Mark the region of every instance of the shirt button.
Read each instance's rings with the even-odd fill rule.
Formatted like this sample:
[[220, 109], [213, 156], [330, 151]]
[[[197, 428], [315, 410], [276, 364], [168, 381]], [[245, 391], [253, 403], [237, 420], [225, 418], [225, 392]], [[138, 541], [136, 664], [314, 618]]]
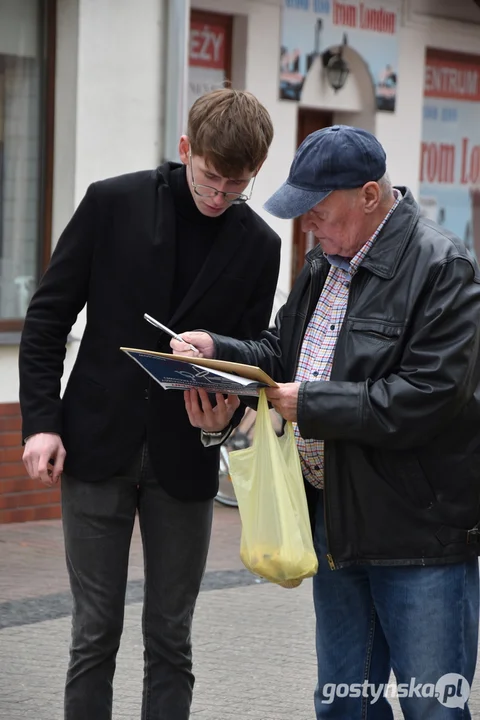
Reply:
[[347, 280], [344, 284], [345, 287], [348, 288], [350, 287], [350, 282], [348, 281]]
[[333, 330], [331, 331], [335, 330], [335, 325], [333, 324], [331, 325], [330, 326], [330, 330]]
[[145, 389], [144, 392], [144, 396], [147, 401], [149, 398], [149, 393], [148, 389]]
[[313, 376], [316, 377], [320, 374], [318, 373], [320, 372], [316, 371], [314, 373], [313, 371]]
[[315, 465], [314, 468], [316, 471], [320, 470], [320, 469], [319, 465]]

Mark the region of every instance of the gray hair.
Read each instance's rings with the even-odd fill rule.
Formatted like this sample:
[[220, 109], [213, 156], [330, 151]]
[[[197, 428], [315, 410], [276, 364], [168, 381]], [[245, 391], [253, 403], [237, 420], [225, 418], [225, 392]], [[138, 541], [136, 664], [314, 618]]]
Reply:
[[393, 189], [388, 173], [385, 173], [377, 182], [381, 190], [381, 198], [383, 202], [391, 198], [393, 193]]

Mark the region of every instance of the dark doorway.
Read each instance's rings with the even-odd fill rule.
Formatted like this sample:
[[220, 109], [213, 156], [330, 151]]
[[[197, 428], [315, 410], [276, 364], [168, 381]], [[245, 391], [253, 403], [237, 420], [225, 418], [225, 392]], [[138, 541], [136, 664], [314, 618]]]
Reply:
[[[298, 114], [297, 148], [305, 138], [314, 131], [333, 125], [333, 113], [328, 111], [316, 110], [305, 108], [300, 108]], [[305, 254], [311, 250], [316, 243], [315, 239], [311, 233], [304, 233], [301, 229], [300, 218], [294, 219], [293, 235], [292, 258], [292, 272], [291, 279], [292, 285], [303, 266], [304, 262]]]

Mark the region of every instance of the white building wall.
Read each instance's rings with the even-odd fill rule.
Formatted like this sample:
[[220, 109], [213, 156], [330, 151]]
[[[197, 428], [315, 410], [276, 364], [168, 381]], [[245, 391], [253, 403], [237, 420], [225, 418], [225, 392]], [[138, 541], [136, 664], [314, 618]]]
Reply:
[[142, 0], [140, 9], [137, 0], [79, 0], [77, 116], [75, 184], [75, 201], [79, 202], [90, 182], [103, 178], [153, 166], [158, 162], [161, 152], [160, 122], [162, 91], [162, 49], [163, 17], [161, 0]]

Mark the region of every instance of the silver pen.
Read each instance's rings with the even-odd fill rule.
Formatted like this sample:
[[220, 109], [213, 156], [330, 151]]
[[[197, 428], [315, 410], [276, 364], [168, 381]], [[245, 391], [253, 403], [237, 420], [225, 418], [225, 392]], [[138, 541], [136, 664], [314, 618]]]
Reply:
[[182, 337], [164, 325], [154, 318], [149, 315], [145, 313], [144, 315], [144, 319], [157, 328], [165, 332], [175, 339], [181, 342], [185, 343], [195, 352], [199, 352], [197, 348], [191, 344], [186, 342]]

